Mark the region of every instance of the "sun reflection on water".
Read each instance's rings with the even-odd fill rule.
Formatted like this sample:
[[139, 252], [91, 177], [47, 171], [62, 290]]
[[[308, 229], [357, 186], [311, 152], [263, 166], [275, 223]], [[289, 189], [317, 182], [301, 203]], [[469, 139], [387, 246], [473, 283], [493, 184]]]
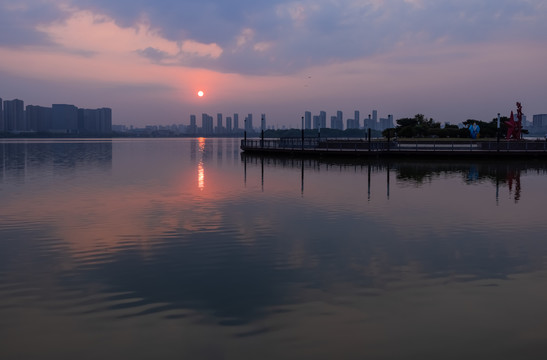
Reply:
[[198, 150], [199, 154], [198, 171], [198, 188], [203, 191], [205, 184], [205, 176], [203, 162], [203, 158], [205, 147], [205, 138], [201, 137], [198, 140]]

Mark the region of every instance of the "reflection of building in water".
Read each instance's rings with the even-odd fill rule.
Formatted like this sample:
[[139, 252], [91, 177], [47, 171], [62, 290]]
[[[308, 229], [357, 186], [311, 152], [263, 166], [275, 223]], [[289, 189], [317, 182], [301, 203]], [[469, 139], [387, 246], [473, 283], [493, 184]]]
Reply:
[[8, 144], [0, 144], [0, 178], [4, 178], [4, 176], [10, 176], [16, 178], [25, 178], [25, 173], [27, 158], [27, 153], [26, 149], [25, 144], [21, 143], [10, 143]]
[[8, 142], [0, 143], [0, 178], [7, 176], [19, 178], [24, 178], [30, 175], [36, 170], [42, 171], [46, 167], [50, 167], [52, 172], [65, 172], [68, 170], [76, 171], [79, 169], [88, 169], [92, 167], [99, 169], [111, 170], [112, 164], [112, 141], [84, 141], [80, 142], [74, 141], [44, 142], [40, 141], [32, 142], [15, 142]]
[[223, 159], [223, 139], [218, 139], [217, 142], [217, 163], [218, 165], [222, 165]]

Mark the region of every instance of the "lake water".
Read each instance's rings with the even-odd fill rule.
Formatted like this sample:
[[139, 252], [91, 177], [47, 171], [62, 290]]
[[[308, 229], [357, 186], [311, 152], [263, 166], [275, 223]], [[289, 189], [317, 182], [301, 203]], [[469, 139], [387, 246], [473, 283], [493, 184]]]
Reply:
[[365, 162], [244, 156], [239, 151], [239, 139], [119, 139], [111, 140], [0, 140], [0, 359], [546, 359], [547, 353], [547, 165], [546, 161], [479, 161], [373, 160]]

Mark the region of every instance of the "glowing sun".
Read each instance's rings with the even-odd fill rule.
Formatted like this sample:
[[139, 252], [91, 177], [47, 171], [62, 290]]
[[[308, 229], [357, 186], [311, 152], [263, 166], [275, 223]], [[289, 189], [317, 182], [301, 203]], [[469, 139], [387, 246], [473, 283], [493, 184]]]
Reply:
[[204, 96], [204, 92], [200, 90], [200, 92], [199, 90], [197, 94], [199, 97], [203, 97]]

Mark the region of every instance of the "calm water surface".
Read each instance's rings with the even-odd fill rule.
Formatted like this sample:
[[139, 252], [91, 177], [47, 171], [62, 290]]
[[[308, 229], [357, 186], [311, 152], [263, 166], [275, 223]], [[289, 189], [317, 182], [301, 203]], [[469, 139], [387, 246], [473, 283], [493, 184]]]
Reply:
[[192, 139], [126, 140], [56, 140], [0, 141], [0, 359], [440, 359], [547, 359], [547, 163], [537, 161], [468, 161], [434, 162], [421, 160], [352, 162], [265, 158], [241, 155], [238, 139]]

